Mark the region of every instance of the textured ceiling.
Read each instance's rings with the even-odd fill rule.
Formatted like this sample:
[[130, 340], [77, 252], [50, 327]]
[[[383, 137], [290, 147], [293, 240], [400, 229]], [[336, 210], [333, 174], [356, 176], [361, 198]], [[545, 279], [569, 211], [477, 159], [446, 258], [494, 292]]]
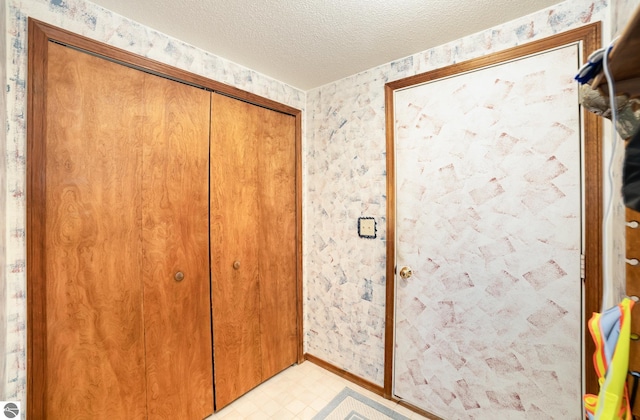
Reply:
[[219, 56], [252, 69], [303, 90], [308, 90], [384, 63], [443, 44], [556, 4], [560, 0], [134, 0], [91, 0], [96, 4]]

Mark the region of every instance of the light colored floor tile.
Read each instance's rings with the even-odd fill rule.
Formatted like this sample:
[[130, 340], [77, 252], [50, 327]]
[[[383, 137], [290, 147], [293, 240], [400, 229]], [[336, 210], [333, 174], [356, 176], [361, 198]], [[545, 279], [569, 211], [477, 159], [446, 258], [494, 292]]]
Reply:
[[283, 408], [277, 412], [274, 416], [273, 418], [275, 419], [284, 420], [291, 420], [296, 419], [296, 415], [292, 413], [288, 410], [285, 408]]
[[259, 388], [257, 388], [251, 392], [251, 400], [259, 407], [271, 401], [272, 401], [272, 397], [269, 396], [269, 395]]
[[286, 420], [290, 419], [303, 420], [310, 420], [332, 400], [339, 392], [348, 387], [375, 401], [400, 413], [413, 420], [423, 420], [423, 417], [392, 401], [386, 399], [322, 368], [310, 362], [305, 362], [300, 365], [294, 366], [275, 376], [210, 417], [206, 420]]
[[238, 419], [242, 418], [242, 415], [230, 407], [226, 407], [226, 408], [220, 411], [212, 416], [210, 416], [207, 420], [211, 419], [220, 420], [224, 419], [225, 420], [229, 420]]
[[248, 416], [244, 417], [244, 419], [249, 420], [263, 420], [271, 418], [269, 417], [271, 416], [262, 411], [257, 411]]
[[297, 396], [298, 400], [305, 404], [305, 406], [309, 406], [315, 401], [319, 399], [319, 397], [305, 388], [305, 392]]
[[319, 411], [323, 409], [330, 401], [331, 400], [320, 399], [318, 399], [309, 404], [309, 407], [313, 409]]
[[267, 383], [269, 384], [265, 384], [263, 389], [263, 393], [269, 397], [273, 398], [275, 396], [281, 393], [281, 389], [276, 385], [278, 384]]
[[247, 417], [259, 409], [258, 405], [255, 404], [251, 398], [243, 398], [233, 403], [234, 409], [244, 417]]
[[294, 400], [290, 403], [285, 406], [286, 409], [297, 415], [298, 414], [302, 412], [307, 406], [307, 404], [306, 404], [301, 401], [296, 399], [297, 400]]
[[314, 388], [316, 391], [316, 395], [320, 396], [318, 397], [328, 398], [329, 400], [333, 398], [337, 393], [336, 391], [326, 386], [319, 382], [318, 382]]
[[277, 402], [280, 406], [285, 407], [290, 403], [295, 400], [295, 397], [289, 393], [283, 390], [281, 393], [273, 397], [273, 400]]
[[261, 410], [266, 413], [269, 417], [267, 418], [273, 418], [273, 416], [283, 407], [275, 401], [274, 400], [270, 400], [270, 401], [261, 406]]
[[306, 407], [302, 412], [297, 415], [298, 418], [302, 420], [309, 420], [313, 418], [318, 412], [318, 410], [316, 410], [310, 407]]

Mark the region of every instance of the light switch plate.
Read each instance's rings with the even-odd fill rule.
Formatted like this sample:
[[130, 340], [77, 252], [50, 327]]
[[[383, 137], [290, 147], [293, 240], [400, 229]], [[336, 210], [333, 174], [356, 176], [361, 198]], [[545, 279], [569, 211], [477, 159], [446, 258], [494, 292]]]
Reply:
[[361, 238], [376, 239], [376, 220], [372, 217], [360, 217], [358, 220], [358, 233]]

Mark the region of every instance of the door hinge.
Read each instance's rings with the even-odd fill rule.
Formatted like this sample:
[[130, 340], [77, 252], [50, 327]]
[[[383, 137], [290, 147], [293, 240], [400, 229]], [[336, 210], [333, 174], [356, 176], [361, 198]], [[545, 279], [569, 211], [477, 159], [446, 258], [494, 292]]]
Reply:
[[580, 278], [583, 280], [585, 280], [586, 276], [586, 261], [585, 256], [586, 255], [582, 254], [580, 256]]

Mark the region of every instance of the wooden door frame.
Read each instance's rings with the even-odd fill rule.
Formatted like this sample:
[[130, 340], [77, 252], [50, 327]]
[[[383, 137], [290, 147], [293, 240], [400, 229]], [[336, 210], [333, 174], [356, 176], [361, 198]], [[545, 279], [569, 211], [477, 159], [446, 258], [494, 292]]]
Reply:
[[[384, 396], [393, 400], [393, 376], [395, 292], [396, 193], [395, 183], [394, 92], [397, 90], [454, 75], [480, 69], [563, 46], [577, 43], [581, 43], [581, 52], [583, 60], [600, 46], [601, 34], [601, 22], [596, 22], [588, 25], [546, 38], [485, 56], [391, 82], [385, 84], [386, 132], [387, 205], [387, 250], [385, 338], [384, 383]], [[585, 225], [585, 245], [584, 252], [586, 261], [584, 287], [586, 293], [584, 312], [585, 317], [593, 312], [599, 312], [602, 298], [602, 149], [602, 130], [601, 119], [594, 114], [582, 109], [580, 118], [584, 128], [583, 146], [584, 154], [584, 192], [583, 196]], [[598, 382], [593, 366], [588, 362], [595, 350], [595, 346], [589, 335], [588, 328], [584, 325], [586, 392], [597, 394]]]
[[44, 418], [45, 400], [47, 382], [46, 375], [46, 265], [44, 243], [45, 228], [43, 211], [45, 202], [45, 174], [42, 170], [46, 151], [43, 139], [46, 135], [45, 98], [48, 42], [55, 42], [152, 74], [230, 96], [260, 106], [293, 116], [295, 120], [296, 232], [296, 247], [297, 333], [298, 337], [297, 362], [301, 363], [304, 359], [303, 349], [302, 270], [302, 111], [297, 109], [243, 90], [128, 52], [34, 19], [29, 18], [28, 27], [27, 162], [27, 205], [26, 209], [27, 223], [27, 391], [27, 412], [29, 418]]

